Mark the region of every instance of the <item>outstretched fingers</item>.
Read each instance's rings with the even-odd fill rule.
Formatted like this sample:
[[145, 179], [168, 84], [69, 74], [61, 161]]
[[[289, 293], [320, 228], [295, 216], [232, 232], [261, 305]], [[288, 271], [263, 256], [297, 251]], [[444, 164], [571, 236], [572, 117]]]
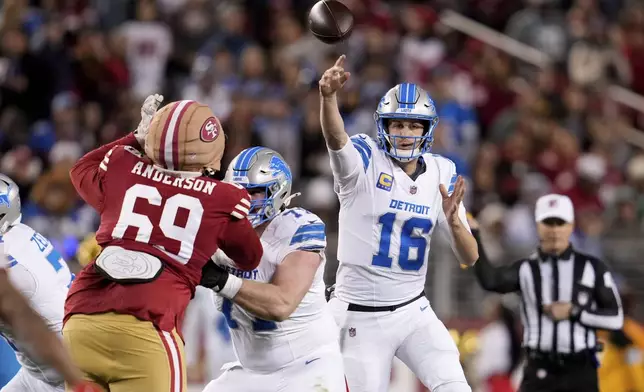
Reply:
[[334, 67], [344, 67], [344, 63], [346, 59], [346, 55], [343, 54], [337, 59], [334, 65]]

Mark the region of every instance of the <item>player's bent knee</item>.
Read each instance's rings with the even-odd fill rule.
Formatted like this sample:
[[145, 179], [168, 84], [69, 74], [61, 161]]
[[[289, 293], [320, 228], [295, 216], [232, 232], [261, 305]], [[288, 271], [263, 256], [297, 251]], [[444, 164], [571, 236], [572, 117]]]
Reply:
[[431, 392], [473, 392], [469, 385], [465, 382], [460, 381], [451, 382], [445, 383], [433, 388]]

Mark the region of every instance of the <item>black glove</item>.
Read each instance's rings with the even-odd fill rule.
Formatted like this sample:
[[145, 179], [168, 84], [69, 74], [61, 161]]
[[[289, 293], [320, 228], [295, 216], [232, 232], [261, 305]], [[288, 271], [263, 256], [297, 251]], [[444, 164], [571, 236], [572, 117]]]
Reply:
[[217, 265], [213, 261], [208, 261], [202, 270], [202, 277], [200, 283], [201, 286], [211, 289], [218, 293], [225, 285], [229, 277], [229, 273], [223, 268]]

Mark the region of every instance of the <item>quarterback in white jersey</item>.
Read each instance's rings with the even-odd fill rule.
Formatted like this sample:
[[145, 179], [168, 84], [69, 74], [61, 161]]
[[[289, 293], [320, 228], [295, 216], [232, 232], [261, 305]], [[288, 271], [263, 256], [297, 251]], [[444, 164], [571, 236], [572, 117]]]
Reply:
[[[0, 208], [7, 211], [1, 215], [3, 223], [0, 229], [0, 267], [7, 271], [10, 283], [30, 302], [31, 306], [45, 321], [49, 329], [60, 335], [63, 320], [64, 304], [69, 286], [73, 279], [73, 275], [60, 255], [48, 240], [28, 226], [20, 223], [20, 200], [17, 194], [17, 186], [7, 176], [0, 176], [0, 188], [8, 188], [0, 193]], [[15, 331], [0, 322], [0, 334], [15, 351], [18, 360], [22, 367], [14, 377], [1, 391], [5, 392], [30, 391], [64, 391], [64, 381], [61, 375], [38, 359], [30, 351], [29, 344], [21, 341], [15, 337]], [[16, 197], [11, 200], [9, 195], [15, 190]]]
[[423, 293], [431, 238], [434, 234], [445, 235], [461, 264], [472, 265], [478, 258], [477, 244], [469, 229], [462, 201], [465, 189], [464, 180], [456, 174], [455, 165], [448, 159], [429, 153], [438, 118], [434, 104], [427, 92], [413, 84], [402, 83], [389, 90], [379, 103], [375, 116], [378, 133], [377, 141], [363, 134], [348, 138], [338, 108], [336, 93], [350, 77], [343, 67], [345, 57], [341, 56], [333, 67], [326, 71], [320, 82], [322, 130], [329, 150], [334, 178], [334, 186], [340, 201], [338, 261], [335, 296], [329, 303], [341, 328], [341, 343], [349, 389], [353, 392], [385, 392], [388, 388], [390, 370], [394, 356], [402, 360], [432, 392], [471, 392], [460, 364], [458, 350], [444, 325], [436, 316]]
[[323, 279], [326, 241], [324, 224], [315, 214], [300, 208], [287, 208], [291, 198], [292, 175], [289, 167], [278, 153], [264, 147], [254, 147], [242, 151], [231, 163], [226, 174], [226, 180], [243, 186], [249, 191], [252, 201], [248, 216], [260, 237], [264, 252], [258, 268], [249, 272], [237, 270], [234, 262], [218, 252], [214, 259], [219, 267], [210, 262], [205, 269], [201, 284], [218, 292], [216, 303], [226, 318], [231, 331], [234, 349], [239, 362], [227, 365], [224, 373], [205, 388], [207, 392], [229, 391], [234, 392], [291, 392], [314, 391], [342, 392], [346, 390], [342, 357], [339, 344], [339, 330], [325, 300]]

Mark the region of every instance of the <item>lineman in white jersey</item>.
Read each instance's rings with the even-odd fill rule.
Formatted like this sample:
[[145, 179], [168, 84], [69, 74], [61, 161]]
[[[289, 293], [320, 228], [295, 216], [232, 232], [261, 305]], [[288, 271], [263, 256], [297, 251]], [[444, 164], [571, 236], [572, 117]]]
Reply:
[[324, 223], [314, 214], [301, 208], [286, 208], [291, 200], [292, 175], [289, 167], [279, 153], [263, 147], [253, 147], [243, 151], [230, 163], [225, 180], [244, 186], [250, 193], [252, 202], [248, 216], [260, 237], [264, 250], [260, 264], [256, 270], [247, 272], [237, 270], [233, 261], [218, 253], [214, 259], [223, 269], [210, 262], [205, 269], [201, 284], [218, 292], [216, 303], [225, 316], [231, 331], [234, 348], [239, 362], [228, 365], [226, 371], [206, 387], [207, 392], [227, 391], [236, 392], [291, 392], [314, 391], [345, 392], [344, 372], [338, 338], [338, 328], [326, 304], [323, 278], [326, 240]]
[[429, 153], [438, 118], [434, 104], [427, 92], [413, 84], [403, 83], [389, 90], [379, 103], [375, 116], [378, 132], [377, 141], [363, 134], [348, 138], [337, 104], [336, 93], [350, 77], [343, 67], [345, 57], [341, 56], [333, 67], [325, 72], [320, 82], [322, 128], [331, 159], [335, 189], [340, 201], [338, 258], [339, 262], [334, 298], [329, 303], [341, 328], [341, 343], [349, 389], [353, 392], [385, 392], [388, 388], [390, 370], [394, 356], [402, 360], [432, 392], [471, 392], [464, 376], [457, 349], [445, 326], [436, 316], [423, 293], [430, 240], [434, 233], [444, 235], [462, 264], [471, 265], [478, 259], [477, 244], [469, 229], [462, 201], [465, 189], [464, 180], [457, 175], [454, 164], [448, 159]]
[[[64, 304], [73, 276], [65, 262], [49, 241], [31, 228], [21, 223], [20, 202], [18, 187], [8, 176], [0, 175], [0, 268], [7, 269], [9, 280], [29, 301], [32, 307], [46, 322], [50, 330], [60, 334], [63, 320]], [[5, 338], [16, 352], [18, 360], [22, 367], [14, 377], [1, 391], [6, 392], [30, 391], [34, 392], [64, 391], [64, 379], [55, 370], [45, 365], [30, 352], [28, 343], [17, 340], [13, 330], [0, 322], [0, 335]]]

